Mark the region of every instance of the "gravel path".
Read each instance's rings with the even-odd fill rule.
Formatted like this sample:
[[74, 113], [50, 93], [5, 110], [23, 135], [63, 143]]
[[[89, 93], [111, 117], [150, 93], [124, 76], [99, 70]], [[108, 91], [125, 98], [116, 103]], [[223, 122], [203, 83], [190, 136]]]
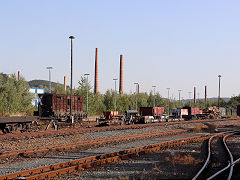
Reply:
[[49, 157], [45, 157], [41, 159], [37, 159], [26, 161], [22, 161], [17, 163], [7, 164], [9, 165], [5, 164], [0, 165], [0, 175], [4, 175], [10, 173], [36, 168], [43, 166], [44, 166], [57, 163], [65, 162], [85, 157], [94, 156], [101, 154], [107, 154], [105, 153], [115, 152], [131, 148], [147, 145], [159, 143], [172, 140], [175, 139], [179, 139], [188, 137], [202, 135], [206, 133], [202, 133], [188, 132], [189, 133], [185, 133], [173, 135], [164, 136], [155, 138], [144, 139], [140, 141], [128, 142], [128, 143], [113, 145], [106, 146], [92, 149], [89, 149], [82, 152], [76, 153], [72, 153], [67, 155], [61, 156]]

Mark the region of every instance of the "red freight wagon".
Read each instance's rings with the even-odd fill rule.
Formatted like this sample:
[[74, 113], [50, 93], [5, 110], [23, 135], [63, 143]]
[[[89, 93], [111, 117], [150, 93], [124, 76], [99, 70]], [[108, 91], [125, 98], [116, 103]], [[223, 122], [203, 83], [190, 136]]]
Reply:
[[[70, 114], [70, 95], [58, 94], [53, 94], [47, 93], [45, 94], [39, 94], [39, 103], [38, 107], [39, 111], [39, 116], [42, 117], [49, 117], [57, 119], [60, 119], [68, 117]], [[72, 114], [75, 118], [80, 119], [84, 117], [86, 117], [86, 112], [83, 112], [83, 97], [81, 96], [72, 96]]]
[[164, 107], [140, 107], [140, 115], [143, 116], [159, 116], [163, 114], [164, 114]]
[[198, 108], [200, 107], [187, 107], [183, 109], [188, 109], [188, 115], [194, 116], [198, 114], [201, 114], [202, 113], [200, 109]]

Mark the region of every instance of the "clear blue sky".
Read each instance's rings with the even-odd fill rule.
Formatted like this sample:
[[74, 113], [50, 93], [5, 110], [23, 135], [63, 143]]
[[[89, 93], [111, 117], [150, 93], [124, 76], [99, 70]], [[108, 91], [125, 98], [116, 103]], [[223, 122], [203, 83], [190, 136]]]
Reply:
[[91, 73], [89, 78], [93, 86], [94, 70], [94, 59], [95, 47], [99, 48], [99, 84], [100, 92], [104, 93], [106, 89], [114, 88], [113, 78], [119, 78], [119, 55], [123, 53], [124, 61], [124, 91], [128, 93], [135, 91], [134, 82], [139, 82], [141, 91], [150, 91], [152, 85], [157, 85], [156, 89], [162, 96], [167, 97], [167, 87], [171, 87], [171, 92], [177, 99], [177, 89], [183, 90], [183, 98], [188, 98], [188, 92], [192, 91], [195, 85], [202, 98], [204, 94], [204, 85], [208, 85], [208, 97], [218, 96], [218, 74], [222, 74], [222, 89], [221, 96], [229, 97], [234, 94], [238, 95], [240, 91], [239, 75], [240, 59], [240, 20], [240, 0], [201, 0], [197, 1], [189, 0], [92, 0], [86, 1], [74, 0], [70, 1], [50, 0], [32, 1], [28, 0], [14, 1], [1, 1], [0, 8], [0, 72], [7, 73], [16, 73], [19, 69], [26, 80], [41, 79], [48, 79], [47, 66], [53, 66], [52, 80], [63, 83], [63, 75], [67, 76], [68, 85], [70, 81], [70, 42], [68, 38], [71, 34], [77, 37], [74, 41], [74, 86], [77, 86], [77, 82], [84, 73]]

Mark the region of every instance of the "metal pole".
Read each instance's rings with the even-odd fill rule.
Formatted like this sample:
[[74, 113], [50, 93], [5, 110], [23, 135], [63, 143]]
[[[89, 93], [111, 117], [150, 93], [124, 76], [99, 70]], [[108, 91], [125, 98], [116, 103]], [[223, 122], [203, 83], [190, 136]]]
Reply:
[[220, 81], [221, 75], [218, 75], [219, 79], [219, 89], [218, 102], [218, 108], [220, 108]]
[[180, 94], [182, 90], [178, 90], [179, 92], [179, 107], [181, 104], [181, 98]]
[[189, 104], [191, 107], [191, 96], [192, 92], [188, 92], [189, 94]]
[[53, 69], [53, 67], [47, 67], [45, 68], [49, 70], [49, 91], [51, 94], [51, 69]]
[[154, 89], [154, 108], [155, 106], [155, 90], [156, 86], [152, 86]]
[[116, 81], [115, 82], [115, 113], [116, 111], [116, 84], [117, 78], [116, 78], [112, 80]]
[[168, 117], [170, 115], [170, 111], [169, 102], [169, 92], [170, 88], [167, 88], [168, 92]]
[[73, 61], [73, 45], [72, 40], [76, 38], [74, 36], [70, 36], [69, 38], [71, 41], [71, 83], [70, 98], [70, 116], [72, 116], [72, 80], [73, 78], [72, 79], [73, 67], [72, 69]]
[[137, 109], [138, 95], [138, 86], [139, 84], [138, 83], [134, 83], [136, 86], [136, 111], [139, 109]]
[[91, 75], [89, 74], [84, 74], [84, 76], [87, 76], [86, 86], [87, 90], [86, 105], [86, 109], [88, 115], [88, 75]]

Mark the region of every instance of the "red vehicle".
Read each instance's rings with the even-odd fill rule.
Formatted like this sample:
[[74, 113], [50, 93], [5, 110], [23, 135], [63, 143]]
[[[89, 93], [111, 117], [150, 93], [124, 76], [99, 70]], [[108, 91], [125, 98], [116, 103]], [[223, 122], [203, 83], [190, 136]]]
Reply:
[[[39, 103], [38, 107], [39, 113], [39, 117], [46, 117], [54, 119], [65, 119], [70, 116], [70, 95], [58, 94], [53, 94], [47, 93], [45, 94], [39, 94]], [[79, 120], [87, 116], [86, 112], [83, 111], [83, 97], [81, 96], [72, 96], [72, 114], [74, 117], [74, 119], [79, 119]]]
[[140, 107], [140, 115], [143, 116], [152, 116], [157, 117], [164, 114], [164, 107]]
[[182, 109], [187, 109], [188, 111], [188, 115], [184, 115], [183, 118], [190, 119], [194, 117], [198, 117], [196, 116], [202, 114], [202, 110], [198, 107], [185, 107]]

